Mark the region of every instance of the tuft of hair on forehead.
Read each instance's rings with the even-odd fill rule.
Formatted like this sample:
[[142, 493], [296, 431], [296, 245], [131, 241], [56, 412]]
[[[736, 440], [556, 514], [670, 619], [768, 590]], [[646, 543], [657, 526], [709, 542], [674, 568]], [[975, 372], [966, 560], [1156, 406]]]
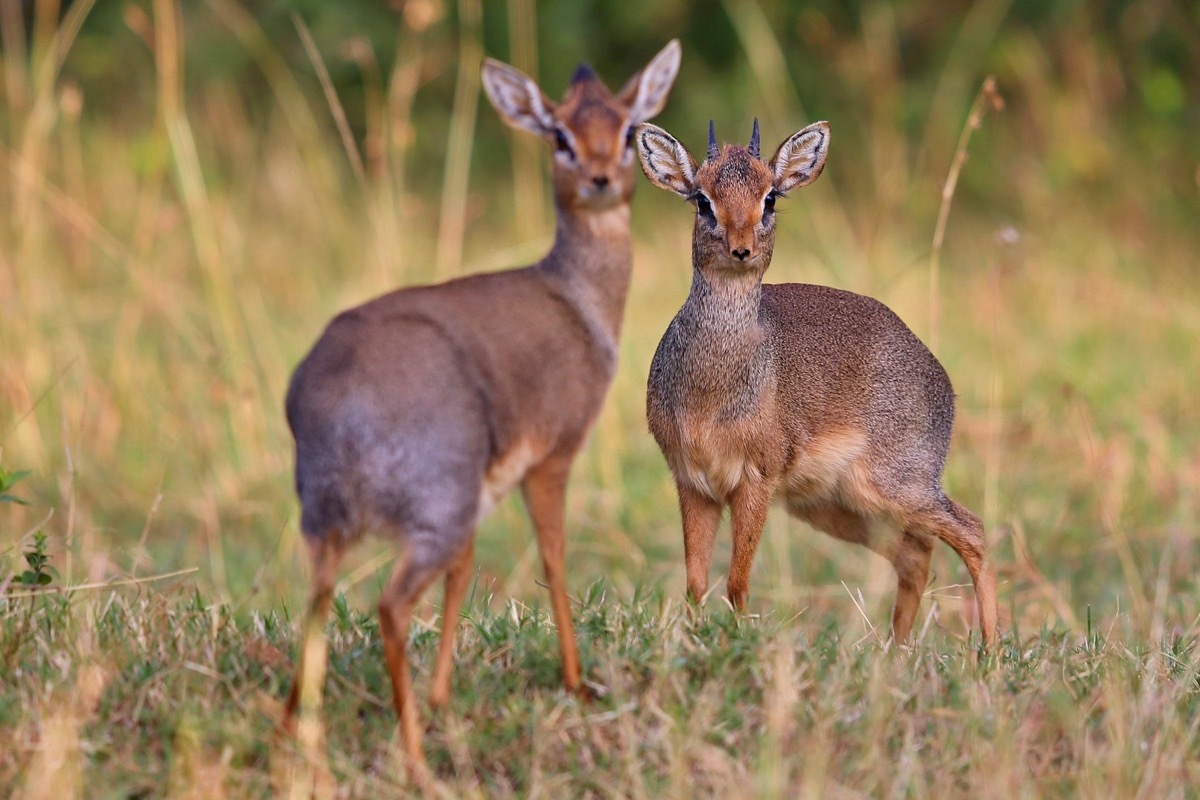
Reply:
[[769, 171], [759, 157], [755, 156], [748, 147], [744, 147], [737, 145], [727, 144], [721, 148], [718, 158], [707, 162], [704, 166], [713, 170], [715, 180], [720, 183], [740, 184], [751, 180], [756, 176], [769, 175]]
[[582, 82], [598, 80], [598, 76], [592, 67], [586, 63], [580, 63], [576, 68], [573, 73], [570, 80], [570, 85], [574, 86]]

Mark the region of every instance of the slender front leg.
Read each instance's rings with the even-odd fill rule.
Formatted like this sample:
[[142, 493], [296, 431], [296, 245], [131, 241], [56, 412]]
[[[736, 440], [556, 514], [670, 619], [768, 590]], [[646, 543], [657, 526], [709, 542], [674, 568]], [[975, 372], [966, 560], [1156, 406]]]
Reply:
[[694, 490], [681, 482], [676, 482], [683, 528], [686, 574], [689, 599], [698, 605], [707, 593], [709, 574], [715, 537], [722, 513], [722, 505], [708, 496]]
[[526, 476], [522, 486], [525, 501], [534, 526], [551, 596], [552, 607], [562, 655], [564, 685], [568, 690], [578, 692], [581, 687], [581, 673], [566, 584], [565, 567], [565, 494], [571, 459], [558, 457], [544, 462], [531, 470]]
[[750, 570], [767, 518], [775, 487], [765, 482], [753, 484], [744, 481], [734, 492], [731, 498], [731, 522], [733, 546], [727, 589], [729, 599], [735, 610], [745, 611]]

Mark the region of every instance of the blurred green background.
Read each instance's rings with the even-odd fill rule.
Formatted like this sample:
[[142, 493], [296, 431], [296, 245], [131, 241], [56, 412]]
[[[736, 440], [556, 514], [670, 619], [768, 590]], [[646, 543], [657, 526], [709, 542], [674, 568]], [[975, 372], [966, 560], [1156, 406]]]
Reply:
[[[955, 0], [937, 5], [917, 2], [598, 2], [560, 3], [404, 0], [341, 2], [183, 3], [187, 95], [191, 103], [234, 103], [255, 125], [266, 125], [280, 110], [261, 60], [279, 58], [311, 103], [323, 103], [316, 75], [294, 25], [297, 16], [309, 27], [359, 143], [370, 133], [368, 119], [399, 65], [421, 61], [412, 110], [412, 185], [432, 192], [439, 188], [461, 45], [478, 40], [484, 53], [523, 66], [557, 98], [577, 62], [590, 62], [615, 88], [673, 36], [682, 39], [686, 63], [672, 101], [660, 119], [664, 126], [701, 143], [709, 116], [727, 139], [746, 138], [749, 118], [756, 115], [795, 127], [805, 119], [832, 119], [842, 154], [871, 154], [871, 135], [884, 126], [905, 146], [896, 155], [917, 171], [928, 159], [943, 167], [982, 76], [995, 74], [1008, 104], [1008, 122], [996, 135], [1023, 163], [1000, 165], [992, 140], [977, 143], [976, 158], [992, 165], [967, 171], [959, 204], [1019, 215], [1021, 194], [1011, 191], [1013, 171], [1033, 161], [1062, 192], [1093, 191], [1098, 202], [1107, 194], [1146, 194], [1140, 212], [1186, 220], [1197, 212], [1196, 168], [1200, 144], [1200, 4], [1193, 2], [1035, 2], [1031, 0]], [[156, 117], [152, 9], [148, 3], [99, 2], [87, 17], [61, 72], [86, 95], [83, 123], [120, 124], [125, 131], [146, 130]], [[499, 122], [489, 110], [480, 116], [471, 171], [483, 181], [505, 177], [509, 158]], [[878, 159], [846, 157], [831, 178], [851, 192], [880, 180]], [[231, 17], [251, 16], [262, 48], [246, 45]], [[909, 212], [935, 213], [937, 192], [918, 191], [906, 200], [926, 202]], [[1151, 170], [1139, 179], [1127, 171], [1131, 161]], [[24, 0], [25, 19], [33, 25], [35, 1]]]
[[[1200, 470], [1196, 369], [1200, 257], [1200, 2], [726, 2], [242, 2], [227, 0], [3, 3], [3, 114], [0, 131], [0, 467], [34, 470], [23, 490], [31, 508], [0, 507], [0, 552], [12, 567], [35, 529], [46, 529], [67, 582], [199, 566], [201, 583], [220, 597], [255, 606], [296, 602], [304, 588], [282, 397], [290, 371], [334, 312], [393, 287], [530, 262], [546, 250], [553, 225], [542, 145], [504, 128], [478, 91], [478, 64], [485, 54], [516, 64], [559, 98], [577, 61], [589, 61], [615, 90], [673, 36], [683, 41], [683, 65], [667, 108], [656, 121], [697, 152], [711, 117], [722, 140], [745, 141], [753, 116], [762, 119], [765, 150], [815, 118], [832, 122], [832, 152], [822, 181], [787, 202], [770, 280], [812, 280], [874, 295], [893, 306], [944, 360], [960, 395], [959, 423], [946, 484], [990, 526], [1008, 618], [1077, 624], [1085, 604], [1147, 624], [1157, 588], [1193, 588]], [[689, 209], [646, 184], [634, 200], [636, 264], [619, 376], [571, 487], [572, 588], [599, 580], [627, 592], [647, 584], [682, 594], [682, 559], [673, 487], [641, 416], [645, 372], [656, 341], [688, 289]], [[877, 614], [892, 594], [888, 565], [773, 515], [751, 589], [760, 607], [827, 607], [844, 621], [856, 616], [842, 583], [867, 586]], [[510, 501], [481, 529], [480, 578], [502, 592], [538, 598], [536, 554], [519, 503]], [[995, 75], [1004, 110], [990, 111], [969, 141], [936, 277], [929, 244], [967, 114], [986, 75]], [[957, 612], [963, 567], [939, 551], [933, 597]], [[386, 553], [367, 546], [347, 583], [369, 603]], [[1186, 596], [1169, 613], [1191, 619]]]

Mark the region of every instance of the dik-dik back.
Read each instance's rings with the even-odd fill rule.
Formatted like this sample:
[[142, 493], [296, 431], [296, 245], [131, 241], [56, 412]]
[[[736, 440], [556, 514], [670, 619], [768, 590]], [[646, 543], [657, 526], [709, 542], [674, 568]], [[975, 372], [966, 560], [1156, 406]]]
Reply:
[[[509, 125], [538, 135], [552, 147], [557, 232], [551, 252], [533, 266], [393, 292], [335, 317], [294, 374], [287, 397], [287, 417], [296, 441], [296, 484], [302, 507], [301, 526], [313, 558], [314, 578], [306, 639], [320, 635], [340, 559], [347, 547], [369, 531], [393, 541], [401, 548], [395, 571], [380, 601], [381, 630], [404, 745], [411, 758], [420, 760], [420, 740], [404, 649], [412, 608], [432, 581], [446, 574], [443, 632], [433, 678], [432, 705], [447, 701], [455, 625], [471, 567], [475, 525], [500, 498], [520, 484], [542, 554], [560, 639], [565, 686], [579, 690], [581, 679], [566, 590], [564, 528], [565, 489], [571, 463], [595, 417], [613, 373], [631, 266], [629, 206], [634, 184], [633, 129], [662, 109], [679, 66], [680, 46], [672, 41], [615, 96], [587, 66], [577, 70], [562, 104], [552, 103], [531, 78], [490, 58], [483, 64], [483, 84], [490, 100]], [[317, 704], [324, 646], [305, 651], [287, 715]]]
[[773, 256], [776, 200], [816, 179], [823, 169], [829, 141], [828, 123], [816, 123], [788, 137], [768, 162], [760, 157], [757, 121], [749, 147], [717, 147], [711, 127], [707, 160], [699, 166], [677, 141], [659, 128], [645, 124], [639, 134], [639, 155], [649, 180], [690, 200], [697, 208], [693, 237], [693, 280], [690, 295], [659, 343], [648, 382], [647, 411], [650, 428], [674, 473], [683, 517], [689, 592], [697, 601], [706, 593], [713, 537], [725, 505], [731, 508], [734, 546], [728, 585], [729, 600], [740, 609], [746, 602], [749, 571], [771, 500], [780, 499], [790, 512], [833, 536], [871, 547], [891, 559], [900, 580], [892, 631], [899, 641], [909, 634], [927, 578], [932, 539], [947, 541], [964, 560], [976, 585], [981, 630], [986, 640], [994, 636], [995, 606], [992, 574], [980, 521], [945, 495], [940, 482], [953, 424], [954, 394], [943, 367], [892, 311], [870, 298], [831, 288], [801, 284], [765, 285], [761, 282]]

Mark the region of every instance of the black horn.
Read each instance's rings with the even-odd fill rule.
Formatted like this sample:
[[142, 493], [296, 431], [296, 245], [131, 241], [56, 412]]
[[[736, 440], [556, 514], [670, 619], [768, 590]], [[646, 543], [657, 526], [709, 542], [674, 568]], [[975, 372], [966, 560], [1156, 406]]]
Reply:
[[714, 160], [718, 155], [718, 147], [715, 135], [714, 121], [710, 119], [707, 155], [707, 160]]
[[760, 141], [759, 124], [756, 117], [753, 123], [753, 130], [748, 149], [750, 155], [761, 160], [760, 151]]

